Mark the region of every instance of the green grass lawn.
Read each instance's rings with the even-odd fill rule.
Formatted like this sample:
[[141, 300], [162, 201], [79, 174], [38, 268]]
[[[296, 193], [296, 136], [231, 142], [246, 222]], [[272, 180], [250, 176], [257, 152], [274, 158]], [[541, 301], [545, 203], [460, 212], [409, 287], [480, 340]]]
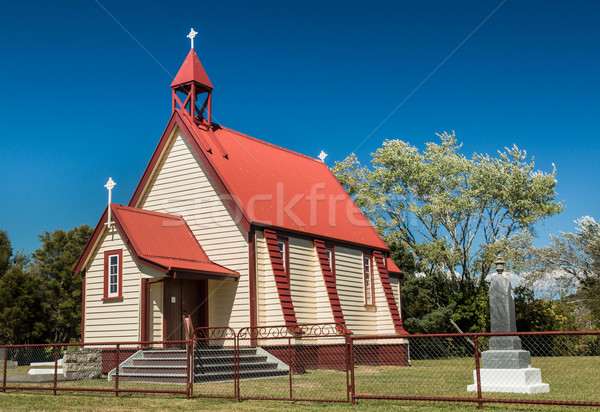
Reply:
[[[470, 410], [477, 411], [477, 406], [473, 404], [417, 402], [397, 401], [373, 401], [361, 400], [355, 405], [314, 402], [292, 402], [248, 400], [240, 402], [228, 399], [193, 399], [189, 400], [157, 395], [133, 396], [121, 395], [119, 398], [86, 394], [61, 394], [54, 396], [48, 393], [0, 393], [0, 410], [5, 411], [83, 411], [97, 412], [108, 411], [184, 411], [195, 410], [228, 411], [288, 410], [299, 411], [387, 411], [391, 410], [424, 412], [435, 411], [457, 411]], [[583, 410], [580, 408], [557, 407], [549, 406], [485, 404], [483, 410], [500, 411], [548, 411]]]
[[[346, 410], [351, 408], [346, 404], [268, 401], [238, 401], [225, 399], [198, 399], [186, 400], [184, 395], [142, 394], [120, 394], [119, 398], [114, 398], [114, 393], [84, 392], [61, 392], [55, 397], [49, 392], [22, 392], [11, 390], [4, 394], [0, 394], [0, 410], [164, 410], [196, 409], [203, 410], [255, 410], [274, 409], [311, 410], [315, 409]], [[411, 367], [391, 367], [356, 366], [355, 371], [356, 393], [360, 395], [454, 397], [469, 398], [477, 397], [475, 392], [466, 392], [467, 385], [473, 383], [473, 358], [451, 358], [431, 360], [413, 360]], [[600, 357], [563, 357], [533, 358], [533, 366], [542, 369], [542, 380], [550, 385], [550, 393], [533, 395], [498, 393], [483, 393], [484, 398], [561, 400], [576, 401], [600, 402]], [[293, 397], [346, 400], [346, 372], [331, 370], [310, 370], [303, 374], [293, 376]], [[410, 410], [423, 411], [476, 409], [476, 403], [436, 403], [424, 402], [360, 400], [353, 410]], [[285, 398], [290, 395], [289, 376], [275, 378], [242, 380], [239, 385], [242, 397], [262, 397]], [[194, 395], [233, 395], [234, 387], [232, 382], [214, 382], [194, 385]], [[567, 410], [565, 406], [555, 407], [545, 406], [496, 404], [484, 404], [484, 409], [499, 410]], [[103, 380], [59, 382], [58, 387], [89, 388], [114, 388], [114, 383]], [[151, 384], [120, 382], [120, 389], [139, 389], [184, 390], [184, 385]]]

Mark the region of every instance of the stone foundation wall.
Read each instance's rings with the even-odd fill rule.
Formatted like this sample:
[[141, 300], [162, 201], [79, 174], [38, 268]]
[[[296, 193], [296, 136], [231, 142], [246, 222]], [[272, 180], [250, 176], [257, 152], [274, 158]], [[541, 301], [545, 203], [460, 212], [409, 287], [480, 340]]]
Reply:
[[100, 378], [102, 373], [102, 356], [101, 349], [81, 349], [77, 351], [65, 351], [63, 362], [64, 375], [66, 380], [86, 380]]

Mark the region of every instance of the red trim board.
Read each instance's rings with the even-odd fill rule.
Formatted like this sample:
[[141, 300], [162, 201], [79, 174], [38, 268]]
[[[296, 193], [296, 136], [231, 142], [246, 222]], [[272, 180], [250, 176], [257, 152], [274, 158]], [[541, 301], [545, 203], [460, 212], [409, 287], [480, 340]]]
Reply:
[[315, 239], [314, 241], [316, 249], [328, 296], [333, 316], [335, 322], [342, 325], [346, 329], [346, 333], [353, 333], [347, 329], [337, 290], [334, 273], [329, 264], [329, 260], [327, 254], [327, 249], [323, 240]]
[[280, 252], [278, 242], [278, 238], [275, 232], [267, 229], [264, 232], [272, 268], [284, 318], [285, 324], [290, 330], [295, 333], [299, 330], [291, 295], [290, 288], [290, 284]]

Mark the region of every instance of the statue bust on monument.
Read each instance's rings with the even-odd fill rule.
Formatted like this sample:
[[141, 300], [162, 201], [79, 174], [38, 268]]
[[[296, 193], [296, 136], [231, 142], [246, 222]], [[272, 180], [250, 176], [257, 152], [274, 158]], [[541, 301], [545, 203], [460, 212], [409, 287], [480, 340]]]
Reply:
[[[531, 367], [530, 352], [522, 349], [521, 339], [516, 336], [492, 336], [489, 341], [489, 350], [481, 353], [482, 368], [480, 370], [482, 391], [495, 392], [532, 393], [549, 392], [549, 385], [541, 382], [541, 370]], [[503, 273], [505, 261], [499, 256], [495, 262], [496, 274], [491, 281], [489, 289], [489, 302], [492, 333], [506, 333], [517, 332], [514, 299], [514, 295], [510, 281]], [[468, 386], [468, 391], [477, 390], [476, 383]], [[476, 376], [474, 371], [475, 382], [477, 382]]]

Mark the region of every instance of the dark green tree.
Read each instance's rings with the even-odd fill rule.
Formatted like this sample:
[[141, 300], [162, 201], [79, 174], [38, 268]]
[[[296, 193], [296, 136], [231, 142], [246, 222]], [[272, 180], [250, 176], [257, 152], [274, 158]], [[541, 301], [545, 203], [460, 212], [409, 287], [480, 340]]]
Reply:
[[74, 266], [92, 232], [88, 225], [82, 225], [66, 232], [60, 229], [53, 232], [44, 232], [40, 237], [42, 246], [32, 254], [31, 272], [43, 279], [44, 285], [44, 310], [47, 321], [48, 332], [47, 341], [52, 342], [68, 342], [78, 340], [80, 335], [82, 278], [74, 274]]
[[11, 259], [13, 252], [10, 240], [6, 231], [0, 230], [0, 278], [9, 268], [11, 263]]
[[39, 343], [43, 341], [46, 331], [46, 326], [43, 307], [43, 279], [25, 271], [21, 265], [14, 265], [0, 279], [0, 343], [7, 344], [22, 344]]
[[563, 331], [578, 330], [578, 325], [574, 313], [573, 304], [568, 299], [564, 298], [551, 300], [549, 299], [536, 298], [532, 288], [527, 286], [521, 285], [514, 288], [515, 309], [517, 330], [525, 332], [530, 331]]
[[487, 301], [487, 285], [477, 289], [478, 293], [465, 293], [461, 288], [461, 280], [448, 277], [446, 273], [437, 272], [427, 275], [423, 273], [406, 275], [402, 288], [402, 303], [404, 326], [409, 333], [454, 333], [458, 331], [465, 332], [484, 332], [489, 330], [489, 311]]
[[393, 241], [389, 243], [389, 247], [391, 252], [391, 258], [398, 266], [403, 272], [405, 276], [414, 275], [418, 270], [417, 263], [414, 255], [402, 242], [398, 241]]
[[419, 274], [407, 274], [402, 289], [402, 303], [404, 328], [410, 333], [416, 334], [429, 333], [443, 333], [456, 332], [452, 327], [450, 321], [456, 305], [453, 294], [456, 290], [456, 284], [437, 274], [426, 276]]

